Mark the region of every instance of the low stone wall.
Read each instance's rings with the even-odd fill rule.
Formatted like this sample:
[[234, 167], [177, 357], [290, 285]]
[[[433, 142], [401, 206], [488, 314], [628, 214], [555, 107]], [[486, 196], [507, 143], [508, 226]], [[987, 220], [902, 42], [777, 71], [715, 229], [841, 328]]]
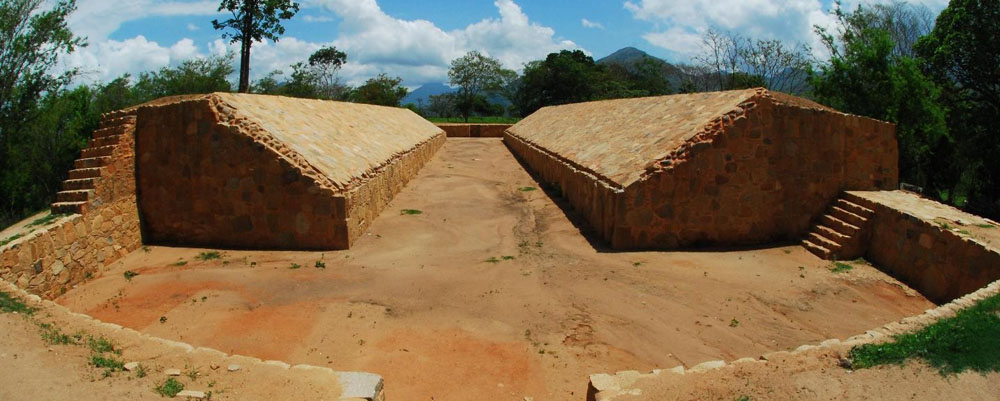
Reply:
[[585, 169], [525, 141], [509, 133], [504, 135], [504, 142], [516, 157], [529, 166], [531, 171], [540, 176], [541, 180], [555, 187], [570, 203], [577, 212], [582, 214], [595, 230], [606, 241], [611, 241], [610, 234], [614, 226], [615, 218], [615, 211], [619, 205], [621, 190], [614, 187], [614, 184], [604, 181]]
[[99, 276], [101, 268], [118, 260], [141, 246], [138, 211], [136, 204], [134, 170], [134, 117], [130, 111], [119, 111], [103, 115], [102, 129], [115, 129], [119, 143], [109, 156], [112, 160], [102, 168], [101, 176], [93, 179], [93, 192], [83, 214], [72, 214], [39, 228], [0, 248], [0, 278], [41, 296], [52, 298], [89, 278]]
[[454, 123], [436, 123], [438, 127], [445, 131], [447, 137], [503, 137], [505, 132], [512, 124], [476, 124]]
[[[888, 194], [857, 192], [846, 192], [844, 198], [876, 211], [870, 223], [867, 248], [864, 256], [881, 270], [904, 282], [930, 300], [937, 303], [947, 302], [974, 291], [1000, 279], [1000, 250], [996, 244], [988, 244], [983, 240], [969, 234], [960, 223], [953, 220], [935, 221], [925, 216], [915, 215], [889, 200], [881, 201], [882, 196], [910, 197], [930, 207], [954, 209], [947, 206], [909, 194]], [[986, 224], [975, 216], [959, 217], [974, 230], [975, 223]]]
[[380, 168], [375, 175], [346, 194], [345, 213], [347, 217], [346, 228], [349, 240], [348, 247], [365, 232], [372, 222], [385, 207], [437, 152], [444, 144], [447, 137], [443, 134], [439, 134], [408, 152], [395, 158]]

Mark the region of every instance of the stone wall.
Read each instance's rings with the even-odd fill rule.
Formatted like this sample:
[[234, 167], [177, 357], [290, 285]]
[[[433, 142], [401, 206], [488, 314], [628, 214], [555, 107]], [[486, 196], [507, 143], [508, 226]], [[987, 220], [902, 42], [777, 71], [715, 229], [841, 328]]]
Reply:
[[367, 230], [371, 223], [385, 207], [436, 153], [445, 144], [446, 138], [445, 134], [440, 134], [419, 145], [414, 149], [393, 159], [380, 168], [378, 173], [346, 194], [346, 213], [347, 219], [348, 247]]
[[[928, 219], [926, 215], [919, 215], [905, 206], [880, 199], [889, 194], [846, 193], [847, 199], [875, 211], [867, 236], [870, 237], [865, 254], [866, 258], [881, 270], [904, 282], [930, 300], [939, 303], [945, 303], [981, 288], [1000, 279], [1000, 250], [982, 237], [970, 234], [968, 230], [977, 231], [974, 223], [977, 216], [968, 215], [961, 218], [960, 222]], [[934, 206], [948, 207], [926, 199], [919, 201]], [[1000, 230], [999, 227], [985, 230]]]
[[898, 154], [893, 125], [862, 117], [775, 102], [767, 97], [755, 97], [733, 112], [710, 122], [703, 131], [660, 162], [650, 166], [640, 180], [626, 188], [618, 203], [611, 243], [615, 249], [668, 248], [714, 245], [744, 245], [796, 239], [809, 228], [811, 221], [844, 189], [894, 189], [898, 184], [897, 158]]
[[145, 240], [150, 243], [242, 248], [328, 249], [348, 247], [344, 208], [345, 198], [305, 176], [297, 167], [245, 133], [250, 128], [219, 115], [211, 97], [143, 107], [138, 109], [137, 144], [140, 154], [136, 164], [139, 198]]
[[453, 123], [436, 123], [438, 127], [445, 131], [447, 137], [503, 137], [505, 131], [512, 125], [508, 124], [475, 124]]
[[[0, 278], [44, 297], [54, 297], [82, 281], [101, 275], [101, 268], [114, 262], [141, 246], [138, 212], [136, 205], [134, 169], [134, 116], [131, 111], [119, 111], [103, 115], [101, 130], [112, 130], [118, 142], [109, 156], [112, 160], [102, 168], [101, 175], [92, 180], [93, 192], [82, 214], [73, 214], [58, 219], [47, 226], [41, 227], [0, 248]], [[69, 181], [64, 185], [73, 190], [74, 181]]]

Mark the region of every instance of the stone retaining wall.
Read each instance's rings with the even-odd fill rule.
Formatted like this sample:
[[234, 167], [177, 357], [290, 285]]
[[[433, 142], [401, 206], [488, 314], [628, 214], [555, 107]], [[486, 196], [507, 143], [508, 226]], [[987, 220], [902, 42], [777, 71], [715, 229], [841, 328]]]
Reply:
[[445, 131], [447, 137], [503, 137], [506, 130], [512, 124], [476, 124], [454, 123], [435, 123], [438, 127]]
[[58, 219], [47, 226], [41, 227], [0, 248], [0, 278], [47, 298], [52, 298], [88, 278], [99, 276], [101, 268], [110, 264], [142, 246], [138, 210], [136, 204], [134, 170], [134, 114], [130, 111], [120, 111], [105, 114], [102, 119], [102, 127], [121, 126], [119, 144], [111, 155], [111, 162], [103, 167], [102, 175], [96, 179], [90, 202], [83, 214], [74, 214]]

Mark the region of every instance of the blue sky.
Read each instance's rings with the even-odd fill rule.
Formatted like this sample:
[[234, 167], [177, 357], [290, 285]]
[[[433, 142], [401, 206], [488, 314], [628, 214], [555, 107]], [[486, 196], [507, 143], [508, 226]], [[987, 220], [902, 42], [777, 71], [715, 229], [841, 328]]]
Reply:
[[[774, 38], [818, 46], [811, 26], [832, 24], [830, 0], [423, 0], [300, 0], [301, 12], [284, 24], [287, 31], [278, 43], [257, 43], [252, 54], [252, 78], [258, 78], [273, 70], [284, 70], [322, 46], [333, 45], [348, 53], [348, 62], [340, 73], [343, 80], [354, 85], [382, 72], [402, 77], [407, 86], [414, 87], [426, 82], [445, 82], [448, 62], [470, 50], [478, 50], [497, 58], [508, 68], [519, 69], [524, 63], [561, 49], [580, 49], [597, 58], [629, 45], [671, 61], [686, 62], [698, 51], [701, 33], [713, 28], [763, 38]], [[186, 59], [238, 50], [213, 29], [210, 20], [227, 16], [217, 12], [218, 0], [78, 0], [78, 8], [69, 21], [76, 34], [87, 36], [90, 46], [64, 58], [64, 64], [83, 69], [85, 82], [106, 81], [126, 73], [134, 73], [176, 64]], [[946, 6], [946, 0], [918, 0], [936, 14]], [[861, 0], [844, 0], [845, 6], [854, 7]]]

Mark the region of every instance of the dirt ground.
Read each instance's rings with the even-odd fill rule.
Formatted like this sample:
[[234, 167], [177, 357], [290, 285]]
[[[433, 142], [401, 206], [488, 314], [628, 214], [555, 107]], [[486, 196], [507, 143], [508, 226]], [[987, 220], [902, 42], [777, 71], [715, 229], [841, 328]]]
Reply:
[[[220, 259], [200, 261], [195, 256], [207, 250], [150, 246], [132, 254], [90, 282], [72, 290], [56, 301], [76, 311], [157, 336], [244, 355], [382, 374], [389, 400], [582, 400], [590, 373], [666, 368], [717, 359], [731, 360], [834, 338], [845, 338], [932, 307], [932, 303], [863, 262], [846, 272], [832, 273], [830, 264], [793, 245], [757, 249], [674, 252], [613, 252], [588, 239], [560, 199], [550, 195], [524, 170], [499, 139], [452, 139], [372, 224], [369, 233], [350, 250], [333, 252], [224, 251]], [[125, 271], [139, 274], [127, 280]]]

